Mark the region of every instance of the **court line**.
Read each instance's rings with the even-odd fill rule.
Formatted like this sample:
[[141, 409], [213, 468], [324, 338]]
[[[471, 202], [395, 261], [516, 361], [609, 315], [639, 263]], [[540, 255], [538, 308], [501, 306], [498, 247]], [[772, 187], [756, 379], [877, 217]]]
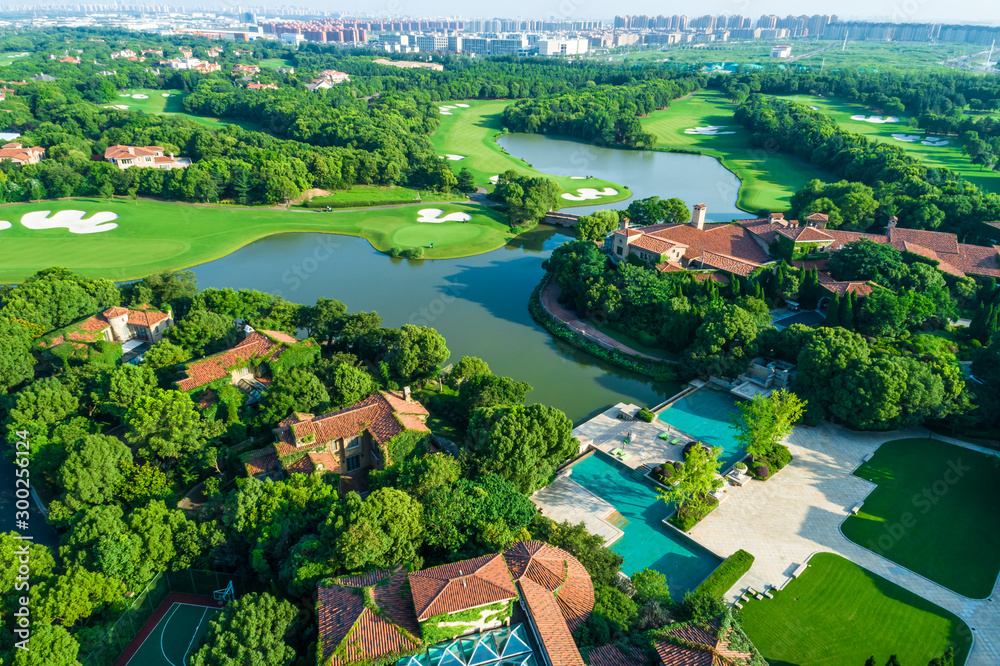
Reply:
[[[136, 649], [136, 650], [130, 658], [126, 665], [127, 666], [131, 663], [135, 656], [135, 654], [138, 654], [145, 643], [153, 633], [152, 631], [147, 635]], [[176, 611], [176, 603], [172, 605], [173, 610], [171, 614]], [[162, 637], [161, 639], [161, 651], [162, 649]]]
[[198, 636], [198, 631], [200, 627], [203, 622], [209, 608], [205, 607], [203, 614], [201, 618], [192, 635], [192, 637], [188, 647], [182, 659], [182, 666], [187, 663], [187, 656], [192, 646], [194, 641]]
[[167, 663], [171, 666], [177, 666], [167, 657], [163, 648], [163, 637], [165, 630], [173, 616], [177, 611], [180, 606], [178, 604], [171, 613], [164, 624], [160, 628], [160, 643], [161, 653]]

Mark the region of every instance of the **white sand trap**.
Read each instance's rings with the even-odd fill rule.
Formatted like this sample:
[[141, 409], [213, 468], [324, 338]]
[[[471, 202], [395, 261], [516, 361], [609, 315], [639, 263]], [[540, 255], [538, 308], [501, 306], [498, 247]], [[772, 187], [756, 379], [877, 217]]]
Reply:
[[65, 228], [74, 234], [87, 234], [108, 231], [118, 227], [118, 223], [111, 222], [119, 217], [116, 213], [109, 212], [99, 212], [84, 220], [86, 212], [77, 210], [66, 210], [58, 211], [50, 217], [51, 211], [46, 210], [27, 213], [21, 219], [21, 224], [25, 227], [33, 230]]
[[922, 145], [936, 147], [944, 146], [949, 144], [951, 142], [948, 140], [944, 140], [939, 137], [935, 137], [927, 136], [921, 143]]
[[565, 193], [561, 195], [563, 199], [574, 201], [578, 201], [593, 200], [608, 196], [618, 195], [618, 191], [609, 187], [602, 190], [598, 190], [594, 188], [578, 188], [579, 195], [575, 195], [570, 193]]
[[892, 138], [905, 142], [913, 142], [921, 139], [921, 135], [913, 135], [898, 133], [892, 133]]
[[583, 180], [589, 178], [586, 176], [570, 176], [570, 179], [577, 180]]
[[142, 94], [135, 94], [131, 96], [134, 99], [149, 99], [148, 95]]
[[499, 180], [499, 175], [494, 175], [489, 178], [489, 182], [494, 185], [498, 184]]
[[458, 103], [454, 105], [458, 108], [470, 108], [470, 104]]
[[431, 208], [427, 209], [422, 209], [418, 211], [419, 216], [417, 222], [430, 223], [457, 222], [471, 221], [472, 217], [469, 213], [459, 212], [452, 213], [441, 216], [444, 212], [442, 209]]
[[440, 111], [438, 112], [442, 115], [453, 115], [453, 113], [449, 111]]
[[102, 107], [106, 109], [111, 109], [126, 110], [130, 108], [128, 105], [116, 104], [118, 105], [106, 105]]
[[819, 107], [815, 106], [810, 106], [809, 108], [813, 110], [819, 110]]
[[699, 135], [710, 135], [735, 134], [735, 131], [720, 131], [727, 126], [706, 126], [704, 127], [689, 128], [684, 130], [684, 134]]
[[453, 154], [448, 154], [438, 157], [441, 159], [446, 159], [450, 161], [456, 161], [460, 160], [465, 159], [465, 156]]
[[162, 93], [161, 96], [165, 98], [172, 97], [173, 95], [169, 93]]
[[131, 94], [127, 93], [122, 93], [124, 94], [119, 94], [119, 97], [131, 97]]
[[869, 117], [864, 115], [851, 115], [852, 120], [862, 121], [876, 124], [893, 123], [899, 122], [899, 118], [893, 116], [881, 117], [883, 116], [874, 115]]
[[0, 230], [2, 230], [7, 229], [12, 227], [12, 223], [8, 221], [6, 221], [0, 220]]
[[457, 106], [451, 105], [444, 105], [439, 107], [440, 110], [453, 110], [458, 108]]

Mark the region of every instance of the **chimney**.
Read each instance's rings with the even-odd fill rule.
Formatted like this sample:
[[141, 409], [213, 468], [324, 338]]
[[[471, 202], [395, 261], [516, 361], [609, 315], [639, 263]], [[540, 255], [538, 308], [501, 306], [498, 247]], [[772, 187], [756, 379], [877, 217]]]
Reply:
[[789, 226], [784, 217], [783, 213], [773, 213], [773, 212], [769, 214], [768, 220], [770, 223], [774, 223], [779, 224], [783, 226]]
[[412, 402], [411, 394], [411, 390], [410, 386], [403, 386], [403, 393], [405, 401], [408, 403]]
[[707, 209], [706, 204], [700, 203], [693, 206], [692, 220], [690, 224], [699, 230], [703, 230], [704, 226]]
[[895, 216], [890, 216], [887, 223], [887, 230], [896, 228], [899, 219]]
[[620, 221], [620, 225], [618, 229], [627, 231], [629, 228], [629, 218], [627, 217], [622, 217]]

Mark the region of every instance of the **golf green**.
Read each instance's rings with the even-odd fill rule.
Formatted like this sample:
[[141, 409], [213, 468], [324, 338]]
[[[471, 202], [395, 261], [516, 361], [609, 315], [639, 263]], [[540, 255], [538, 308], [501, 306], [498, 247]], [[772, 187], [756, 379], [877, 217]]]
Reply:
[[[457, 258], [482, 253], [501, 247], [515, 235], [499, 212], [479, 205], [439, 203], [329, 212], [195, 205], [146, 200], [77, 199], [0, 206], [0, 221], [10, 222], [10, 226], [0, 223], [0, 239], [3, 243], [4, 257], [0, 262], [0, 283], [16, 283], [44, 267], [61, 266], [88, 276], [123, 280], [136, 279], [160, 271], [182, 269], [222, 257], [255, 240], [278, 233], [299, 232], [321, 232], [364, 237], [379, 251], [422, 247], [427, 259]], [[105, 225], [116, 224], [114, 228], [96, 232], [85, 223], [74, 234], [65, 226], [83, 218], [85, 222], [97, 213], [111, 213]], [[472, 217], [469, 221], [417, 222], [421, 210], [440, 210], [445, 214], [464, 213]], [[59, 228], [27, 228], [22, 218], [31, 226], [59, 223]], [[58, 220], [51, 215], [60, 211], [79, 211]], [[32, 212], [44, 212], [49, 218], [23, 217]]]
[[456, 173], [465, 167], [471, 172], [477, 185], [492, 189], [491, 178], [511, 169], [522, 175], [537, 177], [542, 176], [553, 180], [567, 193], [576, 194], [580, 187], [599, 189], [611, 188], [617, 191], [616, 195], [581, 202], [576, 204], [560, 198], [560, 207], [621, 201], [630, 197], [631, 193], [626, 187], [610, 181], [594, 178], [578, 179], [541, 173], [524, 161], [508, 154], [496, 142], [496, 138], [503, 130], [501, 117], [504, 107], [510, 104], [510, 100], [488, 101], [469, 100], [460, 102], [441, 102], [438, 107], [454, 107], [441, 114], [441, 124], [431, 137], [433, 143], [439, 155], [446, 159], [450, 156], [461, 157], [450, 162]]
[[736, 123], [733, 117], [736, 107], [719, 92], [711, 90], [701, 90], [683, 99], [676, 100], [666, 109], [654, 112], [641, 120], [645, 130], [657, 136], [657, 148], [691, 150], [715, 157], [742, 181], [737, 201], [738, 207], [750, 213], [763, 209], [785, 211], [792, 195], [809, 181], [815, 178], [832, 182], [835, 178], [791, 155], [752, 147], [750, 132]]
[[[805, 95], [783, 97], [810, 106], [833, 119], [845, 130], [863, 135], [870, 139], [900, 147], [908, 154], [932, 167], [950, 169], [958, 173], [965, 179], [988, 192], [1000, 193], [1000, 172], [988, 170], [972, 164], [970, 158], [963, 151], [959, 137], [938, 135], [910, 126], [906, 117], [898, 117], [898, 122], [886, 123], [877, 123], [856, 119], [851, 116], [861, 116], [868, 119], [878, 114], [860, 105], [834, 99]], [[947, 142], [943, 145], [923, 145], [928, 136], [939, 140], [928, 142], [936, 144]], [[907, 139], [893, 138], [894, 133]]]
[[942, 655], [949, 646], [955, 646], [957, 664], [963, 664], [970, 650], [972, 634], [968, 626], [957, 616], [835, 554], [819, 552], [810, 559], [808, 569], [770, 599], [751, 599], [740, 612], [745, 631], [770, 664], [785, 666], [861, 666], [872, 655], [876, 664], [885, 664], [894, 653], [902, 665], [921, 666]]
[[126, 89], [118, 91], [116, 99], [100, 105], [102, 108], [111, 109], [119, 105], [124, 106], [133, 111], [140, 111], [152, 115], [165, 115], [170, 114], [181, 115], [212, 129], [221, 129], [230, 124], [235, 124], [248, 129], [259, 129], [259, 126], [243, 121], [223, 119], [192, 114], [185, 112], [182, 102], [187, 93], [179, 90]]
[[856, 543], [960, 594], [974, 598], [987, 598], [993, 590], [1000, 568], [1000, 486], [996, 482], [1000, 467], [1000, 457], [931, 439], [906, 439], [884, 443], [871, 459], [856, 470], [854, 474], [878, 485], [865, 500], [859, 514], [848, 517], [841, 527], [844, 535]]

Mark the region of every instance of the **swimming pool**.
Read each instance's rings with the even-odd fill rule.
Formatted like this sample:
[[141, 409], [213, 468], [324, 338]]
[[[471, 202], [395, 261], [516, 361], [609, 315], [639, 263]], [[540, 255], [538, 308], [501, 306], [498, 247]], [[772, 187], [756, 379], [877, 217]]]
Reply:
[[632, 477], [632, 470], [606, 457], [603, 453], [597, 452], [572, 466], [571, 479], [613, 505], [623, 518], [613, 522], [624, 532], [623, 536], [610, 547], [612, 551], [623, 556], [622, 570], [627, 576], [647, 567], [656, 570], [666, 575], [672, 598], [678, 601], [687, 592], [693, 589], [721, 563], [720, 559], [691, 540], [665, 526], [660, 522], [674, 510], [664, 503], [650, 486]]
[[719, 459], [724, 462], [720, 468], [723, 472], [746, 455], [745, 449], [734, 439], [729, 417], [737, 411], [735, 400], [727, 393], [707, 388], [701, 388], [681, 398], [659, 413], [658, 418], [676, 428], [687, 433], [711, 446], [718, 446], [724, 450]]

